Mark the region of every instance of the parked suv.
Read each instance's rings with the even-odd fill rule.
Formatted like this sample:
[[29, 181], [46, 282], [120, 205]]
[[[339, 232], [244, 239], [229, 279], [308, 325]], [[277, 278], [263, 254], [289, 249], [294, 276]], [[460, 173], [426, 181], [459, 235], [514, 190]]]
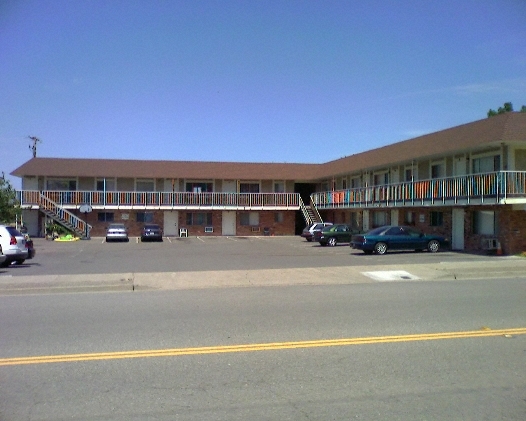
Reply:
[[4, 261], [0, 263], [0, 266], [6, 267], [13, 262], [21, 264], [28, 258], [29, 252], [25, 245], [26, 241], [25, 236], [12, 226], [0, 225], [0, 243], [3, 254], [7, 257]]

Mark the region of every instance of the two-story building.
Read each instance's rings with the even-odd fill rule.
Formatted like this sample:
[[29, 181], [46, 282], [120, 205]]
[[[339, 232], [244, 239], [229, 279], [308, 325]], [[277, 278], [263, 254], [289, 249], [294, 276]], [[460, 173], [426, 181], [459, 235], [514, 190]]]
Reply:
[[23, 179], [19, 195], [24, 221], [32, 235], [43, 235], [46, 221], [54, 220], [75, 230], [81, 235], [103, 236], [109, 222], [126, 222], [132, 235], [138, 235], [145, 221], [161, 224], [166, 236], [176, 236], [185, 230], [191, 235], [297, 235], [306, 223], [321, 220], [348, 223], [363, 231], [385, 224], [410, 224], [424, 231], [441, 233], [450, 239], [454, 250], [497, 249], [509, 254], [526, 251], [526, 113], [511, 112], [324, 163], [301, 164], [84, 159], [33, 158], [11, 173]]

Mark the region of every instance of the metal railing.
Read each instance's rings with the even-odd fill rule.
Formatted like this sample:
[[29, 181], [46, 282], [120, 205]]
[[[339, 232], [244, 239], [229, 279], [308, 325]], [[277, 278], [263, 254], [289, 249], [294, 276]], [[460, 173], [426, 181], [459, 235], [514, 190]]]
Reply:
[[17, 192], [19, 201], [22, 207], [29, 206], [39, 206], [41, 201], [40, 194], [62, 207], [69, 208], [76, 208], [84, 203], [94, 207], [104, 208], [133, 207], [157, 209], [166, 208], [236, 208], [289, 208], [300, 209], [300, 195], [296, 193], [198, 193], [176, 192], [158, 192], [92, 191], [43, 191], [24, 190]]
[[449, 205], [459, 203], [499, 203], [512, 198], [522, 198], [526, 200], [526, 172], [512, 171], [495, 172], [399, 183], [326, 192], [312, 193], [311, 198], [318, 208], [323, 209], [346, 208], [363, 208], [383, 206], [436, 205]]
[[77, 234], [89, 236], [89, 231], [91, 230], [92, 226], [88, 224], [83, 220], [60, 206], [41, 193], [39, 206], [46, 214], [59, 223], [70, 229], [74, 230]]

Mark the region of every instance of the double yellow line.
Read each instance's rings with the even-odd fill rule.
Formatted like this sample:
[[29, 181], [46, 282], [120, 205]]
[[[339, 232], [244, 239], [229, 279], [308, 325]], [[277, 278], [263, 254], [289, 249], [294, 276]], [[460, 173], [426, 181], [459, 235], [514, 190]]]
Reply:
[[266, 343], [256, 344], [246, 344], [227, 346], [218, 346], [154, 350], [77, 354], [62, 355], [7, 358], [0, 359], [0, 366], [6, 366], [51, 363], [122, 359], [154, 357], [170, 357], [188, 355], [216, 354], [225, 353], [263, 351], [308, 348], [357, 345], [434, 340], [500, 336], [509, 337], [526, 334], [526, 328], [505, 329], [493, 330], [485, 328], [481, 330], [426, 334], [353, 338], [326, 340]]

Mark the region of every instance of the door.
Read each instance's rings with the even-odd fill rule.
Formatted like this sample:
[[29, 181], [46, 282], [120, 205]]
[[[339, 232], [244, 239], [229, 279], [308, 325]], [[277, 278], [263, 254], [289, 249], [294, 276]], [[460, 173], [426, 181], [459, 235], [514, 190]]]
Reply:
[[363, 213], [363, 218], [362, 223], [363, 231], [365, 232], [369, 231], [370, 227], [369, 222], [369, 210], [364, 210]]
[[399, 210], [397, 209], [392, 209], [391, 212], [391, 225], [399, 225]]
[[178, 236], [179, 229], [178, 224], [178, 211], [164, 211], [164, 221], [163, 234], [166, 236]]
[[460, 208], [453, 208], [452, 213], [452, 235], [451, 246], [453, 250], [464, 250], [464, 209]]
[[235, 236], [236, 234], [236, 212], [234, 211], [223, 211], [222, 214], [222, 235], [227, 236]]

